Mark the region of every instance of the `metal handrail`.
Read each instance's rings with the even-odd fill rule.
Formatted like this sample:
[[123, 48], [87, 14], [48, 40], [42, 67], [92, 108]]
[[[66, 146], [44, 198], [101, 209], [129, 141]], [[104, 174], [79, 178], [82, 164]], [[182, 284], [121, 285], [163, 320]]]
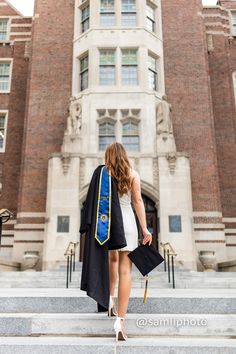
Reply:
[[168, 274], [168, 280], [169, 284], [171, 280], [170, 273], [170, 257], [171, 259], [171, 265], [172, 281], [172, 285], [174, 289], [175, 287], [175, 275], [174, 270], [175, 272], [174, 263], [174, 257], [178, 255], [177, 254], [169, 242], [163, 243], [161, 241], [160, 245], [163, 249], [164, 257], [164, 270], [166, 273], [166, 264], [167, 262]]
[[72, 242], [71, 240], [68, 245], [64, 254], [67, 260], [66, 275], [66, 288], [68, 288], [69, 284], [72, 280], [72, 270], [74, 273], [75, 269], [75, 260], [76, 248], [79, 243], [78, 241], [76, 242]]

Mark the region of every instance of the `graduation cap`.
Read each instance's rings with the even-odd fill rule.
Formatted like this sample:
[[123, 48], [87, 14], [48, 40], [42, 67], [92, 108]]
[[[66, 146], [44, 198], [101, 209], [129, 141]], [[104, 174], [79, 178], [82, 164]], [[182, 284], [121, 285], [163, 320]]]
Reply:
[[145, 289], [143, 302], [145, 303], [147, 298], [148, 273], [150, 272], [156, 267], [164, 261], [164, 259], [161, 255], [154, 247], [152, 244], [150, 246], [147, 242], [146, 244], [142, 244], [140, 245], [128, 254], [128, 255], [131, 260], [139, 270], [143, 276], [145, 276], [146, 281], [145, 284]]

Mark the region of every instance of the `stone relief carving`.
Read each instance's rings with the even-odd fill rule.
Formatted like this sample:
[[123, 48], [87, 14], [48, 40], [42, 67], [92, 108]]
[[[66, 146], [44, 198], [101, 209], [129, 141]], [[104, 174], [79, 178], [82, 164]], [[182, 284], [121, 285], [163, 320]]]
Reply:
[[167, 154], [166, 158], [168, 161], [169, 166], [169, 170], [171, 174], [174, 174], [175, 172], [177, 157], [175, 152], [171, 152]]
[[70, 167], [71, 157], [69, 153], [64, 153], [66, 152], [62, 153], [60, 157], [61, 159], [62, 166], [63, 172], [64, 175], [68, 173], [69, 165]]
[[157, 134], [166, 133], [172, 135], [173, 135], [173, 129], [171, 113], [172, 111], [171, 103], [170, 105], [167, 101], [167, 96], [165, 95], [162, 96], [162, 101], [157, 105], [156, 110], [156, 128]]
[[78, 99], [74, 96], [73, 95], [70, 99], [69, 109], [68, 110], [69, 114], [67, 118], [67, 128], [65, 134], [68, 135], [80, 135], [81, 131], [82, 123], [82, 109], [81, 100]]

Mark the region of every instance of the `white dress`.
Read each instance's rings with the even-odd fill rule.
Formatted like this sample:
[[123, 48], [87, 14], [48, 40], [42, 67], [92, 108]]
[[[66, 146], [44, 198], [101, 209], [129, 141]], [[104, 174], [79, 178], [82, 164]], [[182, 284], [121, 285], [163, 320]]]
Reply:
[[124, 194], [121, 198], [119, 194], [120, 193], [118, 193], [122, 215], [125, 234], [126, 242], [127, 242], [127, 246], [117, 250], [120, 251], [131, 251], [138, 247], [138, 231], [134, 212], [131, 205], [131, 192], [129, 189], [128, 193]]

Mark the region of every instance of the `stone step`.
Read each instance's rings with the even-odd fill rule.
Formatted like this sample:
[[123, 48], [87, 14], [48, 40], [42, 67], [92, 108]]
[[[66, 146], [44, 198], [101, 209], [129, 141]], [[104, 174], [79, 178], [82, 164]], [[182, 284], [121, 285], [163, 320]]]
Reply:
[[[56, 288], [66, 288], [66, 273], [64, 272], [46, 271], [48, 272], [0, 272], [0, 287], [3, 288], [32, 288], [36, 287], [49, 288], [47, 287]], [[236, 288], [236, 280], [235, 273], [199, 272], [182, 272], [175, 274], [175, 284], [176, 288]], [[149, 276], [149, 288], [168, 288], [172, 287], [172, 280], [168, 284], [168, 274], [165, 272], [152, 272]], [[132, 287], [139, 287], [143, 288], [145, 284], [145, 280], [139, 272], [136, 270], [132, 272]], [[79, 287], [81, 276], [81, 271], [72, 272], [72, 283], [70, 283], [70, 287], [75, 288]]]
[[16, 337], [11, 337], [1, 338], [0, 347], [0, 353], [9, 354], [15, 353], [20, 354], [58, 354], [62, 353], [73, 354], [91, 354], [95, 353], [118, 354], [129, 354], [138, 352], [148, 354], [232, 354], [236, 354], [236, 341], [229, 338], [193, 338], [189, 337], [185, 338], [161, 337], [157, 336], [153, 337], [142, 338], [133, 337], [129, 338], [125, 341], [120, 341], [116, 342], [114, 337], [58, 337], [24, 337], [20, 338]]
[[[214, 289], [177, 289], [148, 289], [148, 295], [147, 302], [143, 304], [143, 299], [144, 289], [132, 288], [131, 295], [129, 300], [128, 313], [173, 314], [236, 314], [236, 289], [217, 289], [217, 293]], [[36, 288], [16, 289], [1, 289], [0, 296], [0, 313], [93, 313], [97, 312], [97, 304], [93, 299], [87, 296], [85, 292], [78, 289], [56, 289], [50, 288], [44, 289]]]
[[[39, 336], [43, 335], [54, 336], [54, 335], [61, 336], [112, 336], [114, 333], [113, 326], [115, 319], [114, 317], [108, 317], [107, 313], [93, 313], [78, 314], [74, 313], [56, 314], [47, 314], [43, 313], [39, 314], [31, 313], [27, 314], [21, 313], [18, 314], [14, 313], [9, 314], [3, 313], [0, 314], [0, 336]], [[190, 336], [194, 337], [198, 336], [205, 337], [236, 337], [236, 315], [202, 314], [134, 314], [128, 313], [126, 317], [126, 332], [128, 336], [139, 336], [143, 337], [152, 336]]]

